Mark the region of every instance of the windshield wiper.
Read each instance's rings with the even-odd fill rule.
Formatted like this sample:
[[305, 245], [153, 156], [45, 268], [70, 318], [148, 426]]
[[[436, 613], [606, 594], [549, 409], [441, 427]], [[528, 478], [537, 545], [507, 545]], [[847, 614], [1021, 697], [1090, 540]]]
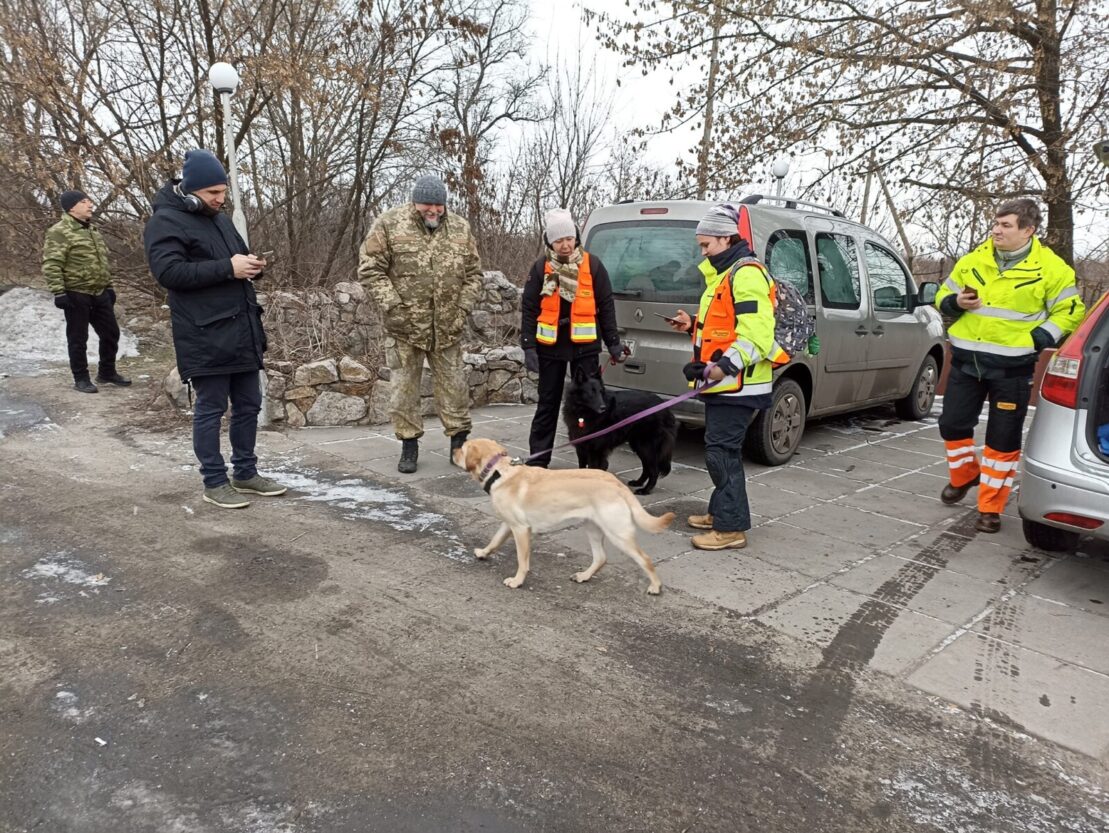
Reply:
[[613, 290], [613, 296], [636, 297], [641, 297], [643, 293], [639, 290]]

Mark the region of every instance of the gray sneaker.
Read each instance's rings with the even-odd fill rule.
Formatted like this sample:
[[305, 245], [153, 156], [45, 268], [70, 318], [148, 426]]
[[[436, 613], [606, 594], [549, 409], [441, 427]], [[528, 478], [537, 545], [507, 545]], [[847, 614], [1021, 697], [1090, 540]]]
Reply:
[[232, 488], [228, 482], [219, 486], [205, 489], [203, 496], [204, 501], [223, 508], [244, 508], [250, 505], [249, 501]]
[[257, 474], [248, 480], [231, 480], [231, 486], [235, 491], [266, 496], [279, 496], [286, 492], [288, 488], [272, 480]]

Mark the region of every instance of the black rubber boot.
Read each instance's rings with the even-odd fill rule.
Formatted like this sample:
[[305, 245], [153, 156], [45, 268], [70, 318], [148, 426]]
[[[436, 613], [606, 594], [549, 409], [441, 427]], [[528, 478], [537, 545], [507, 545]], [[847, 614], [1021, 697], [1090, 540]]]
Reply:
[[450, 437], [450, 447], [449, 458], [452, 464], [454, 464], [454, 453], [461, 448], [468, 438], [469, 432], [467, 431], [462, 431]]
[[131, 380], [119, 374], [115, 368], [98, 369], [96, 381], [101, 384], [112, 384], [118, 386], [129, 386], [132, 384]]
[[397, 470], [401, 473], [413, 473], [417, 471], [418, 448], [418, 439], [404, 439], [402, 442], [402, 451]]
[[91, 381], [87, 373], [76, 377], [74, 386], [77, 391], [84, 393], [98, 393], [98, 389]]

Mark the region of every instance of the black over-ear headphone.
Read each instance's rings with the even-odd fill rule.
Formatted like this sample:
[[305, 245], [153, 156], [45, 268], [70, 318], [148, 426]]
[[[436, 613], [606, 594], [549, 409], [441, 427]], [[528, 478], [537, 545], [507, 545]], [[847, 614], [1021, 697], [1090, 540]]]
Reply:
[[203, 202], [195, 195], [191, 193], [187, 194], [183, 192], [179, 183], [174, 186], [178, 194], [183, 198], [185, 210], [190, 213], [200, 213], [204, 207]]

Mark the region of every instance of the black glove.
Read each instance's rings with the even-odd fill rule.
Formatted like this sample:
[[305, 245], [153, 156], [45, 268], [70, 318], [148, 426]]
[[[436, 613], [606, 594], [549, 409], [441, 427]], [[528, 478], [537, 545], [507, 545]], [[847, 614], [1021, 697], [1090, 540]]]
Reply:
[[536, 348], [526, 348], [524, 351], [524, 363], [526, 370], [535, 373], [539, 373], [539, 358]]
[[716, 360], [715, 361], [715, 366], [717, 367], [728, 376], [739, 376], [740, 370], [731, 359], [726, 356], [723, 356]]
[[1036, 352], [1038, 353], [1047, 348], [1055, 345], [1055, 340], [1049, 333], [1040, 327], [1036, 327], [1031, 332], [1031, 336]]
[[626, 348], [622, 343], [618, 342], [607, 348], [614, 362], [619, 363], [625, 360]]
[[71, 300], [66, 292], [62, 292], [54, 295], [53, 304], [59, 309], [65, 310], [71, 306]]
[[114, 306], [117, 298], [115, 290], [110, 286], [105, 289], [105, 293], [107, 294], [110, 304]]
[[699, 361], [693, 361], [684, 366], [682, 372], [685, 378], [689, 381], [704, 381], [704, 373], [707, 366], [705, 362]]

